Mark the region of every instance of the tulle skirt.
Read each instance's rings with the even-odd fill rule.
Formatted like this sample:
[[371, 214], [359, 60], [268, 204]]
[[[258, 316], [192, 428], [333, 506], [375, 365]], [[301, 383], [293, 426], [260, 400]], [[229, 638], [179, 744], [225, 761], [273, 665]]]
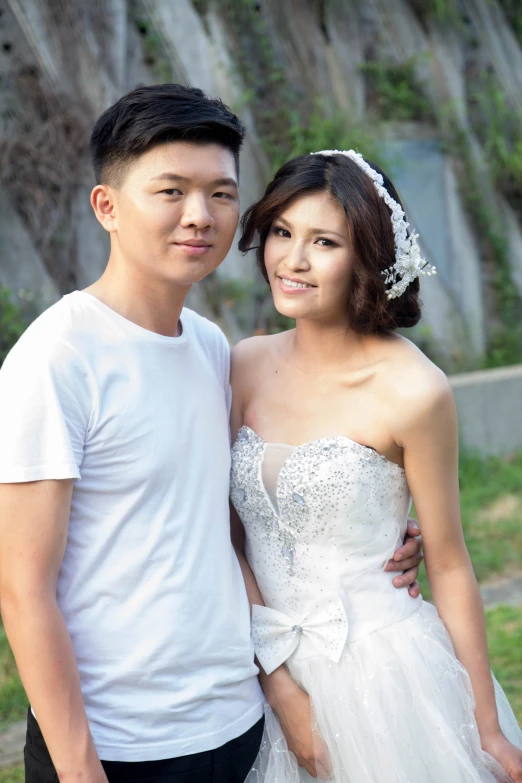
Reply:
[[[315, 743], [318, 757], [328, 757], [329, 775], [319, 777], [335, 783], [510, 783], [510, 779], [494, 759], [482, 750], [474, 713], [474, 699], [468, 674], [456, 658], [449, 635], [433, 606], [424, 602], [418, 612], [409, 618], [347, 645], [338, 664], [319, 655], [300, 661], [289, 660], [288, 667], [292, 676], [309, 694], [312, 702]], [[276, 717], [267, 705], [265, 732], [259, 755], [245, 783], [310, 783], [315, 780], [299, 766], [289, 750]], [[502, 730], [510, 741], [522, 749], [522, 734], [512, 710], [501, 688], [495, 680], [497, 703]]]

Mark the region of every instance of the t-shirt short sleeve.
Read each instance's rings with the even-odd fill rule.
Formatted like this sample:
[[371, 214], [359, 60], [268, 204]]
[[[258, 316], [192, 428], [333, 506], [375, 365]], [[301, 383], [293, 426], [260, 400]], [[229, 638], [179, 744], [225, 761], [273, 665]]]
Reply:
[[219, 350], [221, 362], [221, 366], [222, 380], [225, 393], [228, 417], [230, 418], [232, 399], [232, 392], [230, 383], [231, 353], [230, 345], [224, 333], [219, 329], [217, 329], [219, 338]]
[[71, 347], [59, 340], [50, 346], [34, 339], [26, 333], [8, 355], [0, 371], [0, 483], [14, 483], [50, 479], [79, 478], [90, 413], [90, 398], [88, 378], [81, 359]]
[[225, 337], [225, 342], [226, 344], [224, 348], [225, 355], [224, 358], [224, 384], [226, 399], [228, 416], [230, 417], [232, 401], [232, 391], [230, 381], [230, 346], [228, 342]]

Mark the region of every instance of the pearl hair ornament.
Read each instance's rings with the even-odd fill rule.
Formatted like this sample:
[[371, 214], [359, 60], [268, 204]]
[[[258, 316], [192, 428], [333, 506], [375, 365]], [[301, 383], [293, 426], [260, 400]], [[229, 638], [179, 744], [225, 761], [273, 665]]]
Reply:
[[414, 232], [408, 234], [409, 224], [406, 220], [405, 214], [399, 203], [392, 198], [384, 186], [383, 177], [366, 162], [361, 154], [353, 150], [323, 150], [310, 154], [331, 156], [336, 155], [343, 155], [349, 157], [372, 181], [379, 195], [390, 209], [395, 248], [395, 264], [382, 271], [385, 286], [389, 286], [386, 291], [386, 295], [390, 300], [401, 296], [412, 282], [419, 276], [432, 276], [436, 274], [436, 267], [430, 265], [421, 257], [420, 250], [417, 242], [418, 234]]

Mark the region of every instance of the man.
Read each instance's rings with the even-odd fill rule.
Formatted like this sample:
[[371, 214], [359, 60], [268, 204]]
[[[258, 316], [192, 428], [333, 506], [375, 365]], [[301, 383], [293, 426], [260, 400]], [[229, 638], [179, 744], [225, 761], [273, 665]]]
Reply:
[[[245, 129], [225, 105], [192, 88], [165, 85], [136, 89], [107, 110], [96, 123], [90, 143], [96, 179], [91, 201], [97, 218], [110, 235], [111, 249], [106, 272], [89, 289], [66, 296], [33, 323], [7, 358], [0, 374], [0, 587], [4, 623], [31, 705], [25, 754], [27, 781], [73, 783], [243, 781], [256, 755], [262, 734], [262, 699], [250, 639], [248, 602], [229, 534], [228, 344], [218, 327], [182, 306], [191, 286], [217, 268], [229, 250], [239, 218], [238, 157]], [[263, 682], [269, 699], [276, 705], [292, 749], [304, 764], [312, 756], [310, 728], [292, 724], [292, 703], [306, 697], [282, 669]], [[410, 540], [403, 549], [404, 581], [413, 583], [419, 558], [417, 541]]]

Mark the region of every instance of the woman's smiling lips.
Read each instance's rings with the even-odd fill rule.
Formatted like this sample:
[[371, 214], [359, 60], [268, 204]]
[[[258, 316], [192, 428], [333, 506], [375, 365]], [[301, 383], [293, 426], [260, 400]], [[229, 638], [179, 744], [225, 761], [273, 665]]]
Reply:
[[307, 292], [317, 287], [297, 278], [292, 278], [278, 275], [279, 288], [283, 292], [289, 294], [295, 294]]
[[173, 244], [184, 252], [185, 254], [193, 256], [198, 256], [202, 255], [209, 250], [213, 246], [205, 240], [195, 239], [188, 239], [183, 242], [174, 242]]

